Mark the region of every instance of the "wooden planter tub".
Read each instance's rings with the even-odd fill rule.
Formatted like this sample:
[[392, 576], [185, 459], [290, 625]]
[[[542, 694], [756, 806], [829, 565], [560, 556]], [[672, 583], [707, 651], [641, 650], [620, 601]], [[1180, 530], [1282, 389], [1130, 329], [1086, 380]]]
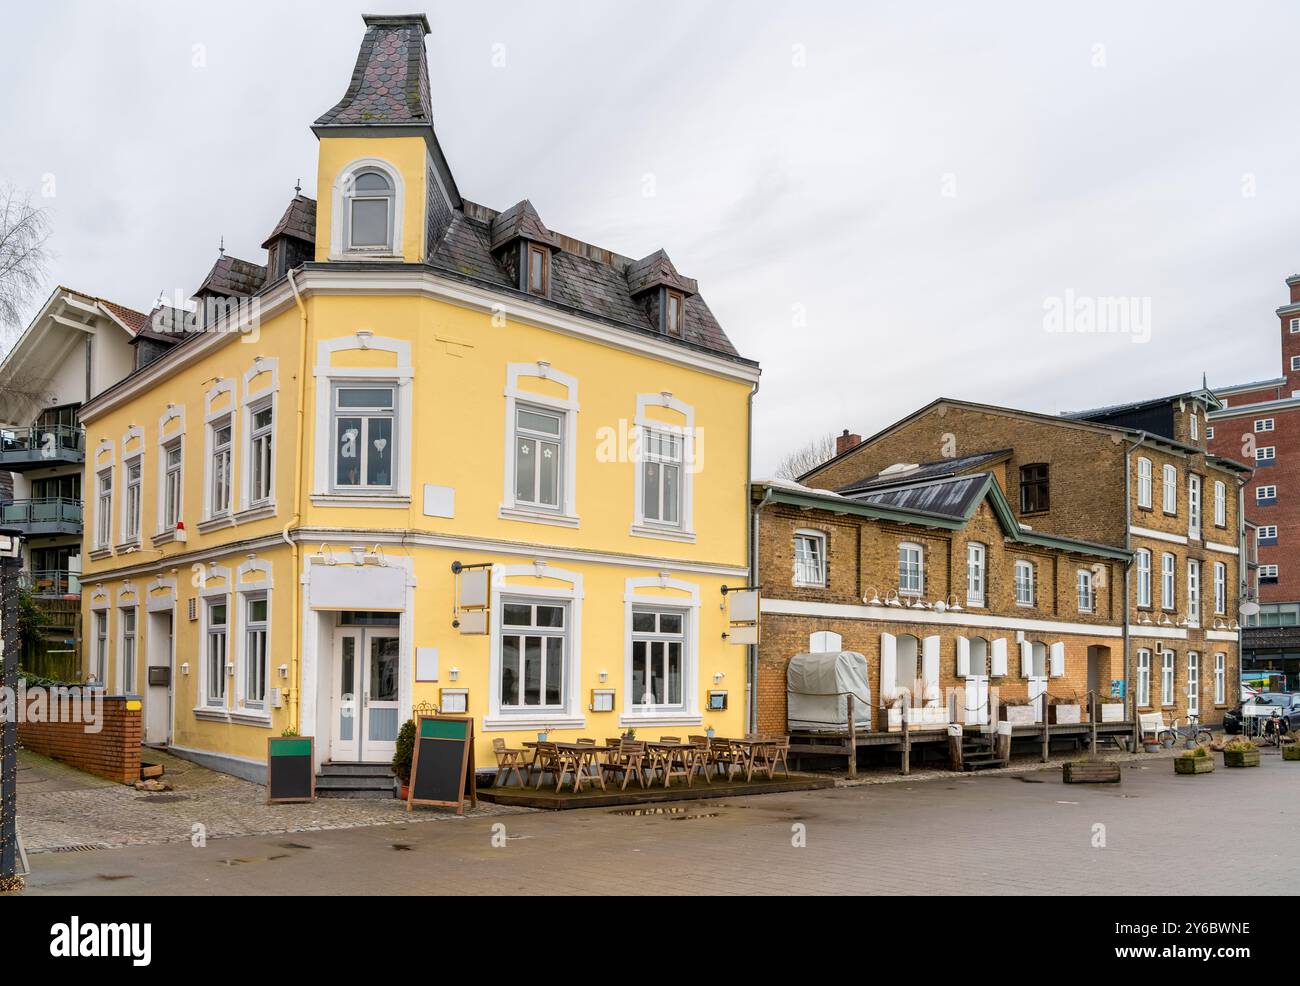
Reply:
[[1198, 774], [1212, 772], [1215, 768], [1215, 760], [1211, 757], [1190, 757], [1180, 756], [1174, 758], [1175, 773], [1180, 774]]
[[1224, 767], [1258, 767], [1260, 763], [1260, 752], [1258, 748], [1250, 750], [1240, 751], [1224, 750]]
[[1119, 783], [1121, 779], [1120, 765], [1116, 763], [1101, 761], [1093, 762], [1068, 762], [1063, 765], [1063, 781], [1068, 784], [1091, 783]]

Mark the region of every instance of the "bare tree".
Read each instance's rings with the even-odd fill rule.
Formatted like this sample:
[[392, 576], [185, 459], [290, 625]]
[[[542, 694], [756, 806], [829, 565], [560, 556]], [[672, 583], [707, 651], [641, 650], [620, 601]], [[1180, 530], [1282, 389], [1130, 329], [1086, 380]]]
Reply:
[[832, 432], [808, 441], [805, 445], [786, 455], [777, 466], [776, 473], [777, 478], [793, 480], [834, 457], [836, 453], [836, 435]]
[[30, 196], [9, 185], [0, 185], [0, 328], [11, 330], [20, 327], [26, 307], [44, 284], [49, 257], [46, 245], [50, 234], [50, 222], [46, 209], [32, 205]]

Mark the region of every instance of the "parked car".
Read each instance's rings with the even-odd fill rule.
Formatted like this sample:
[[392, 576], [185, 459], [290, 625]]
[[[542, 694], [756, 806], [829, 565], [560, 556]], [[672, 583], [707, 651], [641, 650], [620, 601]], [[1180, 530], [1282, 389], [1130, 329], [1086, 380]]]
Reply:
[[[1300, 731], [1300, 693], [1272, 692], [1262, 692], [1253, 699], [1253, 704], [1267, 706], [1275, 706], [1280, 709], [1282, 718], [1286, 720], [1286, 731]], [[1242, 705], [1235, 710], [1230, 710], [1224, 714], [1224, 729], [1226, 733], [1236, 734], [1242, 731]]]

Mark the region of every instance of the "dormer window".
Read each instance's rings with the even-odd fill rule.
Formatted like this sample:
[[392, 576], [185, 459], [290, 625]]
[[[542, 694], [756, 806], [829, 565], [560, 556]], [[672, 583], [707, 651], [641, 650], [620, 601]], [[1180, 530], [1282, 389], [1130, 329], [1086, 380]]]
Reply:
[[394, 191], [390, 178], [376, 170], [364, 170], [354, 176], [348, 197], [346, 242], [350, 251], [377, 252], [393, 252], [392, 240]]
[[666, 302], [664, 318], [664, 325], [666, 334], [680, 338], [683, 334], [684, 308], [684, 299], [681, 293], [669, 290], [666, 294]]
[[527, 261], [527, 292], [546, 298], [549, 294], [549, 251], [544, 247], [529, 243], [526, 251]]

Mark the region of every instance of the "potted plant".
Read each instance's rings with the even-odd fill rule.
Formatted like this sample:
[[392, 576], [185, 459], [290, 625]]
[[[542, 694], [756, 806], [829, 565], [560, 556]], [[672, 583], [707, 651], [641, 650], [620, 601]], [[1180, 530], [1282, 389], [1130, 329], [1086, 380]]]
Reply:
[[1031, 726], [1035, 724], [1037, 719], [1035, 706], [1026, 698], [1010, 698], [1000, 700], [1000, 718], [1013, 726]]
[[1292, 742], [1284, 745], [1281, 748], [1283, 759], [1287, 761], [1300, 761], [1300, 741], [1294, 740]]
[[1253, 743], [1246, 739], [1234, 739], [1224, 745], [1223, 750], [1225, 767], [1258, 767], [1260, 763], [1260, 751]]
[[631, 741], [635, 740], [635, 729], [629, 726], [622, 735], [623, 739]]
[[1075, 695], [1068, 698], [1048, 698], [1049, 721], [1054, 724], [1082, 724], [1082, 706]]
[[1180, 774], [1196, 774], [1212, 772], [1215, 768], [1215, 762], [1207, 747], [1197, 746], [1174, 758], [1175, 773]]
[[548, 741], [550, 731], [549, 728], [543, 728], [537, 732], [537, 741], [543, 743]]
[[401, 726], [396, 740], [395, 751], [391, 765], [392, 772], [399, 781], [400, 788], [399, 797], [405, 801], [409, 795], [409, 787], [416, 736], [416, 724], [414, 719], [409, 719]]

